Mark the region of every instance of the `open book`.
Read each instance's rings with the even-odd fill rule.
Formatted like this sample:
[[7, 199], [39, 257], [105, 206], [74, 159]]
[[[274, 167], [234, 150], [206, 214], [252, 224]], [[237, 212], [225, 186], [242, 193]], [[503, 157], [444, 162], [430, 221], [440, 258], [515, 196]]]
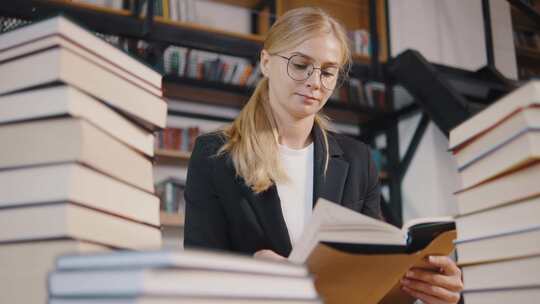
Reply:
[[422, 259], [428, 255], [447, 255], [453, 250], [453, 241], [456, 237], [454, 220], [450, 217], [417, 219], [409, 222], [400, 229], [321, 198], [316, 205], [311, 220], [300, 239], [295, 245], [289, 257], [292, 262], [306, 264], [310, 270], [315, 275], [317, 288], [326, 303], [411, 303], [415, 301], [399, 290], [399, 281], [412, 266], [427, 268], [431, 267]]

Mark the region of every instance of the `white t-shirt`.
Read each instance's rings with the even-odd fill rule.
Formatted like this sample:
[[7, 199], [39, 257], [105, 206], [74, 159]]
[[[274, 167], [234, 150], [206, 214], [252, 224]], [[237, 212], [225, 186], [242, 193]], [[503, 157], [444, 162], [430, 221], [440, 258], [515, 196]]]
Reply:
[[289, 148], [283, 145], [279, 145], [280, 156], [283, 167], [289, 177], [289, 182], [281, 183], [276, 183], [278, 194], [280, 198], [282, 211], [293, 246], [302, 233], [312, 213], [313, 199], [313, 178], [314, 146], [312, 142], [309, 146], [298, 150]]

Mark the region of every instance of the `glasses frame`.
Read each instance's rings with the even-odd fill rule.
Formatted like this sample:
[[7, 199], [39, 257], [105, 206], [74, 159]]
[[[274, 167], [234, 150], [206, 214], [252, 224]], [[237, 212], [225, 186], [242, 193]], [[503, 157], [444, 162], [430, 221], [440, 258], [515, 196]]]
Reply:
[[309, 63], [310, 66], [311, 64], [312, 70], [305, 79], [301, 80], [296, 79], [292, 77], [289, 71], [289, 67], [291, 59], [297, 56], [304, 57], [306, 57], [298, 54], [296, 54], [289, 57], [277, 54], [273, 54], [273, 56], [277, 56], [283, 59], [287, 60], [287, 74], [291, 79], [295, 81], [302, 82], [308, 80], [317, 69], [320, 71], [319, 74], [320, 82], [322, 87], [326, 90], [331, 91], [339, 87], [338, 83], [341, 81], [339, 81], [340, 75], [340, 69], [338, 68], [337, 76], [336, 81], [333, 87], [329, 88], [325, 86], [322, 77], [323, 71], [321, 67], [317, 68], [313, 63]]

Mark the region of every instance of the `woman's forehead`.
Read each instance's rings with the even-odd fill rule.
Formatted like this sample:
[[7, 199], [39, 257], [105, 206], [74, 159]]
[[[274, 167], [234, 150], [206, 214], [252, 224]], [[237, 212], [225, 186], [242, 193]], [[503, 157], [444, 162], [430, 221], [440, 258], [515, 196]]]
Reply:
[[297, 46], [287, 51], [288, 55], [301, 55], [307, 58], [322, 64], [334, 64], [339, 65], [342, 53], [342, 49], [341, 45], [335, 36], [330, 34], [325, 34], [323, 35], [319, 35], [315, 37], [307, 39]]

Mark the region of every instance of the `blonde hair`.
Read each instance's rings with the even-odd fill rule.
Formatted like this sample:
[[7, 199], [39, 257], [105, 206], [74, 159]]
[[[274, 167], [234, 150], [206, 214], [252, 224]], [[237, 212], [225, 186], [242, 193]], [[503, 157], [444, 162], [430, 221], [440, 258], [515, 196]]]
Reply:
[[[273, 113], [268, 100], [268, 78], [263, 77], [259, 82], [250, 98], [236, 119], [222, 131], [227, 140], [217, 154], [228, 152], [231, 157], [238, 176], [242, 177], [247, 185], [256, 193], [263, 192], [272, 186], [274, 182], [288, 180], [288, 177], [281, 164], [279, 156], [278, 133]], [[264, 49], [271, 54], [282, 52], [295, 47], [307, 40], [324, 33], [333, 33], [342, 47], [342, 55], [340, 59], [341, 73], [347, 74], [350, 64], [350, 54], [349, 43], [346, 32], [341, 24], [320, 8], [304, 7], [288, 11], [270, 28], [264, 43]], [[327, 138], [328, 118], [318, 112], [315, 117], [315, 123], [322, 131], [326, 153], [325, 172], [328, 164], [328, 142]]]

